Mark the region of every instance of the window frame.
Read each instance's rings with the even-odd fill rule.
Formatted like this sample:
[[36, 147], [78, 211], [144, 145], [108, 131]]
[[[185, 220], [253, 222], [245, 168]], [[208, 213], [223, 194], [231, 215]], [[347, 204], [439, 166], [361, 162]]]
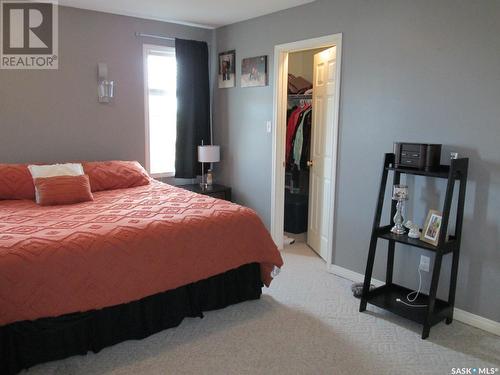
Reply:
[[143, 71], [144, 93], [144, 104], [145, 126], [145, 159], [146, 169], [153, 178], [159, 178], [174, 177], [176, 172], [155, 173], [151, 173], [150, 137], [149, 105], [149, 93], [148, 60], [148, 56], [156, 51], [162, 54], [175, 54], [175, 47], [170, 46], [147, 44], [143, 44]]

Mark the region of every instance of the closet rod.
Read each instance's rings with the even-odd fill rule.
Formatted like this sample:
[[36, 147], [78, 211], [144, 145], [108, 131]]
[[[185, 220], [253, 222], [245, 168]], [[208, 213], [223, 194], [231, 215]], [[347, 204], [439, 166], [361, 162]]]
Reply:
[[312, 94], [288, 94], [288, 99], [312, 99]]

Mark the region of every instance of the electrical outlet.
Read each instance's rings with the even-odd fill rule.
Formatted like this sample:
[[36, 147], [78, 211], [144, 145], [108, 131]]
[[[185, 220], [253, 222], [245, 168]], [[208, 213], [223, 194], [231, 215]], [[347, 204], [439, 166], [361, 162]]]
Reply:
[[429, 272], [430, 264], [430, 257], [422, 255], [421, 255], [419, 267], [420, 270], [425, 272]]

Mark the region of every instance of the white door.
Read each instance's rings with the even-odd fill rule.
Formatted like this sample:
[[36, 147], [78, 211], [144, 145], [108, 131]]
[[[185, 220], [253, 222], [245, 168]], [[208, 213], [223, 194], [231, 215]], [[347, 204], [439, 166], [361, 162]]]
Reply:
[[308, 226], [307, 239], [308, 245], [324, 259], [327, 260], [328, 248], [328, 238], [329, 226], [334, 224], [329, 222], [329, 208], [331, 204], [333, 188], [332, 183], [332, 164], [334, 160], [334, 142], [332, 143], [334, 133], [336, 77], [336, 47], [332, 47], [319, 53], [314, 56], [314, 68], [313, 79], [314, 83], [311, 148], [311, 158], [309, 196]]

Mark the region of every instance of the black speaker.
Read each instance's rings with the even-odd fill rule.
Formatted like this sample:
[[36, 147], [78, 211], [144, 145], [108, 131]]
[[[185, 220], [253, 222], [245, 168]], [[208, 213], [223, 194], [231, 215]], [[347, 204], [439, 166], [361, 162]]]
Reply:
[[428, 144], [414, 143], [394, 142], [395, 166], [396, 168], [405, 167], [418, 169], [422, 170], [431, 171], [439, 169], [441, 156], [442, 144]]

